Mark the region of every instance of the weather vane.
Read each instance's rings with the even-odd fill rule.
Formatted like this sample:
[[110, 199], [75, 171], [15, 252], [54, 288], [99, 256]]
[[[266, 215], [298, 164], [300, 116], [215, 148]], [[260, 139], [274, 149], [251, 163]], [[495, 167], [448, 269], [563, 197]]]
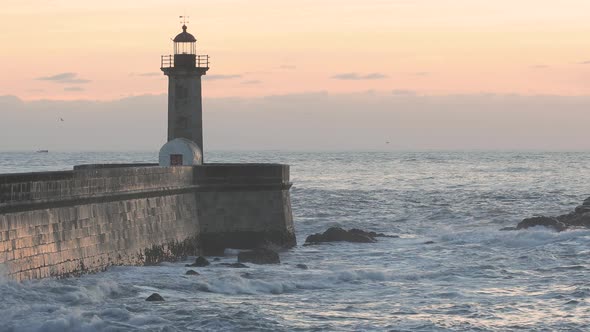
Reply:
[[179, 16], [180, 22], [181, 23], [184, 25], [187, 25], [185, 24], [189, 23], [189, 18], [191, 17], [187, 16]]

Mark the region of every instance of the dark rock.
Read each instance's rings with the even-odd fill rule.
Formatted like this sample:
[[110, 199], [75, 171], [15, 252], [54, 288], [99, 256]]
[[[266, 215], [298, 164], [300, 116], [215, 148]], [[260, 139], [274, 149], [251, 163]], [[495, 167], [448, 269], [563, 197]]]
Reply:
[[574, 211], [575, 214], [581, 214], [585, 213], [590, 212], [590, 205], [579, 205], [581, 206], [577, 206]]
[[188, 267], [204, 267], [210, 265], [210, 262], [205, 258], [201, 256], [200, 256], [196, 259], [195, 263], [188, 265], [188, 264], [184, 266]]
[[505, 228], [501, 228], [500, 231], [513, 231], [518, 229], [515, 227], [503, 227]]
[[537, 226], [542, 226], [552, 228], [559, 232], [565, 230], [567, 227], [567, 225], [555, 218], [540, 216], [525, 219], [519, 223], [516, 228], [519, 229], [524, 229]]
[[578, 213], [574, 212], [569, 214], [558, 216], [557, 219], [561, 222], [569, 226], [579, 226], [586, 227], [590, 228], [590, 212], [586, 212]]
[[557, 216], [556, 219], [561, 222], [568, 225], [572, 223], [572, 222], [577, 216], [575, 212], [573, 212], [563, 215]]
[[432, 241], [427, 241], [423, 243], [426, 245], [433, 244], [436, 242]]
[[220, 259], [219, 257], [218, 257], [216, 257], [212, 260], [216, 262], [221, 260]]
[[165, 301], [163, 297], [157, 293], [154, 293], [147, 298], [146, 297], [146, 301]]
[[296, 266], [297, 268], [307, 270], [308, 268], [308, 266], [304, 264], [297, 264]]
[[184, 274], [189, 275], [200, 275], [199, 273], [193, 270], [189, 270]]
[[521, 229], [536, 226], [543, 226], [552, 228], [558, 231], [562, 231], [571, 226], [576, 227], [583, 227], [590, 228], [590, 197], [585, 199], [582, 205], [576, 207], [573, 212], [555, 217], [544, 217], [544, 216], [529, 218], [525, 219], [517, 225], [516, 229]]
[[235, 263], [221, 263], [218, 265], [223, 266], [234, 268], [248, 268], [250, 267], [242, 263], [237, 262]]
[[260, 248], [250, 251], [243, 251], [238, 254], [238, 262], [242, 263], [244, 262], [248, 262], [256, 264], [280, 264], [280, 259], [278, 254], [270, 249]]
[[371, 243], [376, 242], [371, 232], [366, 232], [361, 230], [355, 229], [348, 231], [338, 227], [331, 227], [323, 233], [318, 233], [308, 236], [306, 240], [306, 244], [318, 243], [327, 242], [336, 242], [341, 241], [361, 243]]
[[351, 229], [347, 232], [351, 232], [351, 233], [363, 235], [372, 238], [378, 237], [395, 238], [399, 238], [399, 236], [395, 235], [389, 235], [382, 233], [378, 233], [373, 231], [369, 231], [369, 232], [359, 229]]
[[243, 273], [240, 274], [240, 275], [242, 278], [251, 279], [253, 278], [253, 275], [251, 273], [247, 272]]

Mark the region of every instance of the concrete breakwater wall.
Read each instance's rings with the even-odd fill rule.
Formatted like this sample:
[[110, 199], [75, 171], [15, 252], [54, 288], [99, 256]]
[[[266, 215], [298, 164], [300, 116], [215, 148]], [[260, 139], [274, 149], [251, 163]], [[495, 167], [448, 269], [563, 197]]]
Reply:
[[0, 272], [16, 280], [50, 277], [59, 277], [102, 270], [112, 265], [135, 265], [150, 264], [207, 251], [218, 251], [224, 248], [249, 248], [271, 243], [286, 247], [295, 245], [289, 194], [289, 166], [274, 164], [214, 164], [185, 167], [162, 167], [145, 165], [89, 165], [76, 167], [71, 171], [0, 175]]

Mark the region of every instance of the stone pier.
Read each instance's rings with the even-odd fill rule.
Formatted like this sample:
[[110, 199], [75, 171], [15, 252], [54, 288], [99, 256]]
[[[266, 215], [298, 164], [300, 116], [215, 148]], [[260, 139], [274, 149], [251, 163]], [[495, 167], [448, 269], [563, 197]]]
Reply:
[[209, 164], [197, 166], [161, 167], [150, 164], [128, 165], [91, 165], [77, 166], [71, 171], [12, 174], [0, 175], [0, 273], [17, 280], [51, 277], [62, 277], [103, 270], [113, 265], [142, 265], [177, 259], [204, 252], [219, 253], [225, 248], [251, 248], [268, 245], [290, 247], [296, 245], [289, 193], [289, 166], [277, 164]]

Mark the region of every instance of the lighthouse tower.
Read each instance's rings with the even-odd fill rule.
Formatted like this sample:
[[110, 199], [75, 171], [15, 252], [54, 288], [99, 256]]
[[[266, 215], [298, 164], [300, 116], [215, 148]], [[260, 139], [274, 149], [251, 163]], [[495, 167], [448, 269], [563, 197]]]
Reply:
[[191, 34], [187, 32], [187, 25], [182, 25], [182, 31], [173, 39], [174, 49], [174, 54], [161, 56], [161, 70], [169, 78], [168, 91], [168, 141], [160, 152], [160, 164], [164, 166], [189, 165], [200, 164], [202, 161], [203, 141], [201, 77], [209, 70], [209, 55], [196, 55], [196, 38]]

